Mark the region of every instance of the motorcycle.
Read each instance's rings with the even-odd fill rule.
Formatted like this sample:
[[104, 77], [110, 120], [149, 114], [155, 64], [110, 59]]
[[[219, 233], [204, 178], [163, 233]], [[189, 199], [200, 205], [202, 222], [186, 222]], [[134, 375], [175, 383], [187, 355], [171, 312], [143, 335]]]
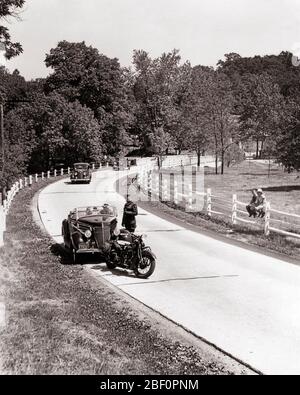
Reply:
[[124, 229], [122, 229], [115, 237], [112, 241], [111, 246], [106, 262], [107, 268], [111, 270], [118, 267], [134, 271], [136, 277], [145, 279], [151, 276], [155, 270], [156, 262], [156, 257], [149, 246], [146, 246], [143, 239], [143, 235], [136, 235]]

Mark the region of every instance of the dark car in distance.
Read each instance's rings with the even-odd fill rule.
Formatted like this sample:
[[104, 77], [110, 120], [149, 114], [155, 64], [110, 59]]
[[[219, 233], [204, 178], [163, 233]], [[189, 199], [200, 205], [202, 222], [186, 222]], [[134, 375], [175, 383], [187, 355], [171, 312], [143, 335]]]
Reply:
[[92, 174], [90, 165], [87, 163], [75, 163], [72, 170], [70, 180], [71, 178], [71, 183], [90, 183], [92, 178]]

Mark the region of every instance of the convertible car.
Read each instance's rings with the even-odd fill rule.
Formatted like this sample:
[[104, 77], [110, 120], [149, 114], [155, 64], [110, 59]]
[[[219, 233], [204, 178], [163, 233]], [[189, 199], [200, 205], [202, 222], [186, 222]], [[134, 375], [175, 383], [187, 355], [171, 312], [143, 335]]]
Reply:
[[72, 253], [74, 263], [76, 263], [80, 254], [94, 253], [105, 255], [106, 251], [110, 248], [110, 242], [117, 225], [117, 212], [116, 208], [108, 204], [104, 204], [103, 206], [91, 207], [86, 207], [76, 208], [69, 213], [68, 218], [63, 221], [62, 226], [62, 233], [65, 247]]
[[90, 166], [88, 163], [75, 163], [73, 167], [73, 169], [71, 173], [71, 183], [90, 183], [92, 178], [92, 174]]

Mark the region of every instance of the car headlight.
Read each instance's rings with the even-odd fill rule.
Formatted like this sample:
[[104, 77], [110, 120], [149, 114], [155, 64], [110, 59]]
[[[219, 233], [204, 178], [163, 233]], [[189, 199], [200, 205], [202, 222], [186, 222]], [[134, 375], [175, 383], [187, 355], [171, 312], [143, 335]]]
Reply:
[[85, 237], [88, 239], [91, 238], [92, 234], [91, 230], [87, 230], [85, 233]]

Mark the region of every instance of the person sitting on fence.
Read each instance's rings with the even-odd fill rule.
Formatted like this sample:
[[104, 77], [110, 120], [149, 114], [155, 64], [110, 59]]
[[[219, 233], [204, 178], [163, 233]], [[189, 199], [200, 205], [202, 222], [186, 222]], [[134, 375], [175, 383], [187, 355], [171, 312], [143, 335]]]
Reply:
[[257, 190], [255, 189], [253, 190], [252, 191], [252, 198], [249, 204], [249, 205], [246, 206], [246, 208], [249, 214], [249, 217], [256, 217], [257, 215], [255, 204], [257, 200], [258, 195], [257, 194]]
[[255, 219], [258, 215], [259, 218], [263, 218], [265, 215], [265, 208], [266, 198], [264, 194], [262, 189], [256, 189], [252, 191], [253, 196], [250, 203], [246, 208], [249, 214], [249, 218], [253, 216]]
[[259, 219], [260, 218], [264, 218], [265, 214], [266, 214], [265, 210], [266, 202], [266, 197], [264, 194], [262, 189], [258, 189], [257, 192], [257, 196], [258, 194], [257, 200], [255, 204]]

